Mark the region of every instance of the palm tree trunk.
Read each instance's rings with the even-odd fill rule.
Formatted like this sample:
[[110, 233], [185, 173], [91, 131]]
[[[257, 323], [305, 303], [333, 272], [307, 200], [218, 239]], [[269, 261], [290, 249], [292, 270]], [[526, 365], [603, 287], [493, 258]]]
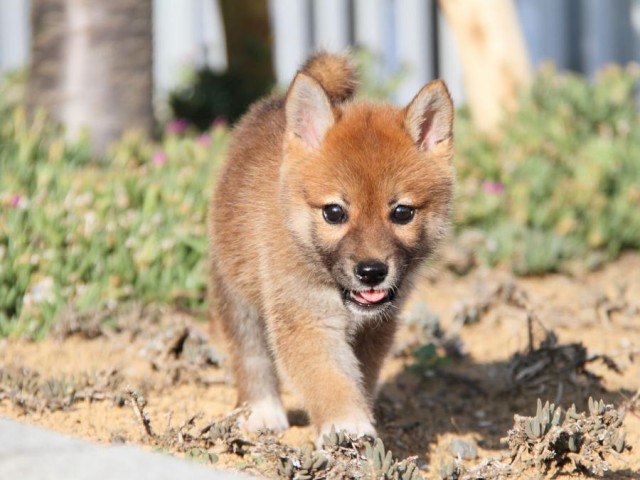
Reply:
[[440, 0], [439, 4], [452, 28], [460, 51], [466, 91], [473, 121], [476, 127], [493, 134], [497, 132], [504, 117], [504, 113], [515, 106], [518, 92], [528, 87], [532, 80], [532, 69], [523, 35], [518, 20], [513, 0]]
[[88, 131], [95, 153], [104, 153], [109, 145], [120, 137], [124, 131], [134, 128], [150, 135], [153, 124], [152, 99], [152, 0], [32, 0], [32, 62], [29, 79], [29, 98], [31, 108], [42, 107], [56, 120], [66, 125], [70, 136], [76, 136], [83, 130]]

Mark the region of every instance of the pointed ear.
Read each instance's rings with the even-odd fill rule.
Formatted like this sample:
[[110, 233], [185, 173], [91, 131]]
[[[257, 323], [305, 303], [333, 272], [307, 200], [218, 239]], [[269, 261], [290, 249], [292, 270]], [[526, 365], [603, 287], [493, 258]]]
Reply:
[[452, 137], [453, 119], [453, 104], [447, 86], [440, 80], [436, 80], [423, 87], [407, 107], [405, 113], [404, 125], [416, 145], [423, 151], [430, 151], [439, 143]]
[[294, 79], [287, 94], [285, 110], [286, 114], [286, 132], [300, 138], [311, 150], [319, 148], [326, 133], [335, 121], [334, 114], [328, 96], [322, 87], [315, 79], [303, 73], [298, 73]]

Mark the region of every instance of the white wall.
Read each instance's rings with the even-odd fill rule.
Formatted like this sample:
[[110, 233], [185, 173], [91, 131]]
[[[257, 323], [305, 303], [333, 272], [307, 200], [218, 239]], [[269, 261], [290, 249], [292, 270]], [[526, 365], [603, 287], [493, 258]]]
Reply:
[[283, 83], [290, 81], [305, 58], [311, 46], [311, 36], [306, 20], [310, 18], [311, 4], [305, 0], [270, 0], [269, 7], [272, 20], [272, 27], [274, 38], [274, 66], [278, 80]]
[[[161, 94], [176, 85], [185, 71], [194, 65], [207, 64], [214, 68], [223, 70], [226, 66], [226, 58], [223, 27], [217, 0], [154, 0], [154, 81], [156, 89]], [[30, 44], [30, 0], [0, 0], [0, 72], [22, 67], [28, 65]]]
[[[382, 75], [392, 73], [402, 66], [409, 70], [406, 80], [397, 93], [396, 100], [405, 104], [421, 85], [433, 79], [436, 57], [440, 76], [446, 80], [457, 104], [464, 100], [462, 74], [454, 38], [442, 15], [433, 20], [433, 0], [288, 0], [269, 0], [274, 36], [274, 60], [277, 79], [284, 85], [288, 83], [308, 54], [319, 48], [340, 50], [351, 42], [366, 48], [380, 58], [386, 70]], [[611, 3], [600, 0], [580, 0], [568, 3], [563, 0], [515, 0], [534, 65], [551, 58], [562, 68], [578, 68], [590, 74], [608, 62], [633, 60], [640, 61], [640, 0], [617, 0]], [[154, 0], [154, 83], [160, 96], [178, 83], [190, 66], [206, 64], [223, 70], [226, 65], [224, 32], [217, 0]], [[27, 65], [29, 58], [29, 0], [0, 0], [0, 72]], [[435, 35], [432, 27], [437, 24], [437, 49], [433, 42]]]
[[19, 68], [25, 66], [29, 60], [30, 40], [29, 16], [30, 4], [30, 0], [0, 0], [0, 72]]
[[440, 47], [437, 51], [433, 42], [436, 34], [434, 28], [437, 20], [433, 18], [433, 0], [353, 0], [353, 12], [349, 12], [349, 0], [270, 0], [275, 40], [274, 44], [276, 77], [281, 85], [286, 85], [309, 54], [319, 49], [332, 50], [343, 50], [352, 38], [354, 44], [371, 52], [384, 66], [382, 76], [390, 76], [401, 69], [404, 73], [403, 80], [394, 97], [395, 101], [402, 104], [408, 103], [424, 84], [435, 78], [434, 64], [438, 55], [447, 55], [443, 72], [457, 104], [463, 101], [462, 80], [455, 40], [451, 34], [440, 37]]
[[226, 66], [226, 58], [223, 26], [218, 2], [214, 0], [154, 0], [154, 84], [159, 93], [165, 92], [174, 86], [191, 67], [207, 64], [213, 68], [224, 70]]

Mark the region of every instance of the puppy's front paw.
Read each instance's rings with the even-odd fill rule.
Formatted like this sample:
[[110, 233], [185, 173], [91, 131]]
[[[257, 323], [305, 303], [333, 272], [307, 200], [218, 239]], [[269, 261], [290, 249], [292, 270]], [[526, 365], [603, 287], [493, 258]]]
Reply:
[[239, 420], [239, 424], [242, 429], [248, 432], [256, 432], [260, 430], [270, 430], [276, 433], [286, 430], [289, 426], [286, 413], [280, 401], [275, 399], [265, 399], [255, 402], [249, 403], [250, 413], [248, 418]]
[[376, 438], [377, 434], [375, 429], [371, 422], [367, 419], [363, 419], [359, 420], [355, 419], [347, 419], [324, 423], [320, 430], [320, 434], [316, 440], [316, 445], [318, 449], [322, 448], [325, 442], [324, 437], [330, 434], [333, 430], [336, 432], [345, 431], [350, 435], [356, 437], [367, 437]]

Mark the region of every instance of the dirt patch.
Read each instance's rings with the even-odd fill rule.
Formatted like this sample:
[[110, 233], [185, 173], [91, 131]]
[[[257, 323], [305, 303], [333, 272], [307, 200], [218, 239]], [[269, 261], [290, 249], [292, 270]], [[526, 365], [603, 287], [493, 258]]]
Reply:
[[[333, 446], [320, 453], [311, 450], [314, 433], [292, 394], [283, 393], [293, 426], [280, 437], [267, 434], [247, 436], [235, 428], [235, 392], [226, 373], [224, 356], [208, 333], [208, 326], [185, 312], [135, 305], [94, 315], [69, 312], [48, 339], [38, 343], [5, 340], [0, 343], [0, 414], [102, 443], [137, 443], [219, 466], [286, 478], [331, 478], [371, 476], [389, 478], [493, 478], [559, 474], [579, 478], [604, 473], [606, 478], [637, 479], [640, 471], [640, 360], [640, 255], [627, 255], [599, 272], [577, 276], [552, 275], [541, 278], [514, 279], [505, 271], [477, 269], [463, 278], [447, 271], [426, 275], [409, 308], [392, 357], [385, 366], [376, 412], [382, 445], [336, 437]], [[562, 421], [536, 410], [537, 399], [560, 406]], [[588, 446], [593, 462], [588, 464], [575, 442]], [[573, 451], [567, 438], [582, 430], [595, 433], [572, 439]], [[573, 403], [576, 407], [572, 424], [567, 413]]]

